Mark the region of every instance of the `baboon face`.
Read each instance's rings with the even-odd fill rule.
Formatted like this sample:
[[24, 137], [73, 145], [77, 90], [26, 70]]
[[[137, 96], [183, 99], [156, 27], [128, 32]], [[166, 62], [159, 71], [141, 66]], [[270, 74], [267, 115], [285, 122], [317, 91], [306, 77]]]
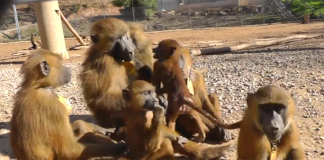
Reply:
[[152, 108], [156, 106], [154, 105], [159, 105], [157, 97], [155, 92], [155, 88], [149, 83], [145, 81], [141, 80], [136, 80], [129, 85], [128, 89], [124, 90], [123, 91], [123, 96], [125, 100], [129, 102], [138, 104], [138, 106], [143, 106], [143, 108], [148, 109], [154, 109]]
[[153, 53], [155, 53], [153, 57], [154, 58], [160, 60], [168, 59], [170, 57], [174, 54], [176, 50], [176, 46], [180, 46], [179, 45], [175, 40], [169, 39], [165, 39], [167, 40], [162, 40], [158, 45], [157, 47], [152, 49]]
[[163, 47], [162, 46], [158, 46], [158, 47], [152, 49], [153, 53], [155, 53], [153, 57], [154, 58], [160, 60], [162, 60], [167, 59], [173, 55], [176, 49], [176, 47], [171, 47], [167, 46]]
[[66, 84], [70, 82], [71, 78], [72, 72], [70, 68], [65, 66], [52, 66], [45, 60], [44, 60], [40, 62], [41, 73], [43, 74], [44, 78], [54, 79], [53, 80], [54, 82], [56, 78], [56, 83], [53, 85], [57, 86], [61, 86]]
[[269, 103], [265, 104], [261, 104], [258, 106], [259, 112], [259, 123], [261, 124], [263, 131], [267, 137], [270, 141], [276, 141], [280, 139], [285, 130], [286, 122], [286, 106], [282, 104], [278, 104]]
[[133, 59], [135, 51], [135, 47], [136, 48], [132, 38], [131, 38], [129, 34], [126, 34], [122, 36], [115, 39], [114, 42], [113, 53], [119, 53], [114, 56], [114, 57], [121, 60], [127, 61], [131, 61]]
[[126, 33], [120, 36], [114, 37], [115, 38], [109, 37], [104, 36], [106, 35], [102, 35], [94, 34], [96, 35], [91, 35], [91, 39], [94, 44], [101, 46], [107, 46], [106, 50], [108, 51], [107, 53], [111, 54], [112, 52], [112, 56], [117, 60], [130, 61], [133, 59], [135, 52], [136, 47], [133, 41], [128, 32], [126, 32]]

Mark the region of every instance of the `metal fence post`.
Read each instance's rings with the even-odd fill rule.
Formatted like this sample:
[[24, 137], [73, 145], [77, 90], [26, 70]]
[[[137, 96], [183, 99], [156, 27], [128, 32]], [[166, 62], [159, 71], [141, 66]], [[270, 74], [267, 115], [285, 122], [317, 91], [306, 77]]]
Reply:
[[21, 40], [21, 37], [19, 25], [17, 13], [15, 4], [12, 5], [13, 8], [15, 21], [18, 35], [18, 39]]
[[134, 7], [133, 0], [132, 1], [132, 8], [133, 20], [135, 23], [135, 18]]

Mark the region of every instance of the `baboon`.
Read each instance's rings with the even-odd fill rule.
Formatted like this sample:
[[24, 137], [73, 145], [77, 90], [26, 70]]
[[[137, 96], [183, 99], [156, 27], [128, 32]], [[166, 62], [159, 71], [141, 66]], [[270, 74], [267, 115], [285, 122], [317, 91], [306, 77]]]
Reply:
[[124, 125], [124, 118], [127, 114], [124, 110], [126, 106], [122, 96], [122, 90], [126, 88], [128, 83], [128, 79], [125, 68], [123, 64], [124, 61], [128, 62], [133, 60], [134, 53], [136, 48], [130, 35], [130, 29], [125, 23], [125, 22], [115, 18], [109, 18], [96, 21], [91, 28], [91, 39], [93, 43], [87, 52], [86, 58], [82, 65], [83, 70], [81, 72], [80, 76], [84, 97], [88, 107], [94, 115], [95, 118], [99, 126], [106, 128], [117, 127], [117, 128]]
[[[184, 80], [187, 84], [190, 83], [189, 80], [192, 82], [193, 92], [192, 98], [195, 104], [199, 106], [214, 117], [220, 121], [224, 121], [221, 118], [221, 114], [220, 105], [216, 94], [210, 94], [209, 96], [206, 90], [205, 81], [201, 71], [192, 68], [193, 62], [190, 53], [188, 49], [183, 48], [178, 52], [173, 53], [175, 54], [179, 54], [179, 65], [182, 71]], [[208, 135], [207, 137], [219, 140], [220, 141], [227, 141], [231, 139], [231, 134], [228, 130], [224, 130], [224, 129], [212, 123], [207, 119], [203, 116], [200, 115], [206, 127], [204, 127]], [[181, 130], [187, 130], [198, 129], [192, 126], [194, 120], [191, 116], [186, 114], [182, 114], [179, 118], [180, 118], [179, 123], [175, 123], [180, 127], [176, 127]], [[174, 43], [179, 46], [179, 45], [174, 39]], [[211, 100], [215, 100], [212, 105]], [[184, 123], [180, 122], [183, 121]], [[192, 136], [192, 131], [191, 134]]]
[[[183, 113], [189, 110], [189, 113], [193, 115], [196, 120], [196, 125], [200, 128], [198, 137], [196, 137], [196, 141], [203, 141], [205, 138], [205, 132], [203, 131], [205, 126], [202, 122], [198, 112], [204, 116], [209, 119], [216, 124], [224, 124], [207, 113], [198, 106], [194, 104], [191, 98], [192, 93], [190, 93], [183, 78], [183, 75], [179, 66], [179, 52], [183, 50], [175, 40], [168, 39], [161, 41], [158, 45], [158, 47], [153, 49], [154, 54], [155, 52], [154, 58], [158, 60], [154, 64], [153, 83], [156, 87], [156, 91], [158, 95], [166, 93], [168, 94], [168, 106], [166, 118], [168, 125], [172, 130], [175, 130], [175, 123], [177, 118], [181, 112]], [[182, 107], [185, 105], [188, 106], [194, 110], [185, 109], [187, 107]], [[162, 81], [163, 88], [161, 88], [161, 83]]]
[[173, 159], [174, 153], [180, 153], [192, 159], [206, 159], [215, 158], [221, 156], [231, 143], [227, 143], [219, 146], [212, 146], [204, 144], [198, 144], [188, 140], [164, 125], [163, 121], [164, 115], [164, 111], [163, 107], [159, 106], [154, 87], [148, 82], [138, 80], [129, 85], [129, 87], [123, 91], [124, 98], [129, 104], [130, 114], [126, 121], [127, 133], [127, 144], [130, 152], [128, 156], [132, 159], [142, 159], [153, 160], [163, 158]]
[[70, 160], [104, 156], [118, 156], [124, 153], [126, 149], [126, 145], [122, 143], [118, 144], [84, 144], [78, 143], [76, 138], [74, 137], [72, 128], [70, 124], [66, 107], [59, 101], [57, 96], [52, 89], [67, 84], [71, 79], [71, 69], [62, 65], [62, 57], [47, 50], [39, 49], [29, 56], [22, 66], [20, 71], [23, 75], [23, 79], [19, 89], [14, 98], [14, 106], [10, 126], [10, 130], [11, 134], [10, 139], [12, 151], [18, 160], [45, 160], [63, 159]]
[[36, 33], [31, 33], [31, 40], [30, 38], [32, 46], [32, 47], [29, 48], [29, 50], [34, 50], [42, 47], [41, 39], [40, 36], [37, 36]]
[[296, 108], [296, 102], [288, 91], [281, 87], [273, 85], [266, 85], [268, 86], [261, 87], [254, 93], [248, 93], [247, 98], [247, 103], [248, 107], [245, 112], [243, 120], [233, 124], [232, 128], [238, 127], [240, 130], [238, 140], [238, 147], [237, 152], [238, 156], [238, 160], [254, 159], [263, 160], [273, 159], [280, 160], [305, 160], [305, 155], [298, 140], [299, 132], [295, 122], [294, 122], [293, 118]]

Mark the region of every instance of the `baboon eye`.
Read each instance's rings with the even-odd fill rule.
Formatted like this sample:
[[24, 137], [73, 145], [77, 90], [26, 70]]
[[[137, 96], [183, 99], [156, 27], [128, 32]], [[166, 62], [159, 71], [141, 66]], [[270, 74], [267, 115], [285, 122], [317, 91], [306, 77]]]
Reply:
[[150, 91], [147, 91], [142, 94], [146, 95], [150, 94]]
[[277, 105], [279, 106], [274, 107], [274, 110], [279, 113], [280, 112], [285, 109], [285, 106]]

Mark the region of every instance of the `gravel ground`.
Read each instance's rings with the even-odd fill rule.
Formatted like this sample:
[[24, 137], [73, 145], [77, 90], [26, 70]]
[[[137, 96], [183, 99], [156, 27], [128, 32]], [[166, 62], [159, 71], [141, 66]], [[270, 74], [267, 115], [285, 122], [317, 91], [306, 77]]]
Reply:
[[[316, 40], [303, 41], [262, 49], [255, 49], [243, 51], [238, 54], [232, 54], [194, 57], [194, 67], [208, 70], [204, 75], [208, 92], [215, 92], [219, 96], [222, 107], [222, 113], [224, 118], [227, 123], [234, 122], [241, 119], [244, 110], [246, 106], [245, 99], [248, 92], [255, 92], [260, 87], [269, 84], [280, 85], [296, 95], [298, 100], [297, 112], [294, 117], [300, 130], [300, 141], [309, 160], [315, 160], [324, 159], [324, 107], [323, 109], [324, 93], [324, 57], [324, 39], [314, 39]], [[0, 94], [0, 152], [7, 154], [13, 157], [9, 147], [8, 121], [10, 120], [11, 116], [12, 97], [17, 90], [16, 89], [20, 82], [19, 74], [19, 69], [20, 65], [1, 65], [0, 87], [2, 90]], [[80, 71], [81, 58], [76, 58], [68, 61], [67, 65], [73, 69], [73, 78], [71, 82], [56, 91], [63, 96], [68, 97], [73, 106], [73, 119], [83, 118], [91, 120], [90, 112], [86, 108], [80, 88], [80, 82], [77, 77]], [[234, 160], [236, 156], [236, 148], [234, 145], [225, 157], [228, 160]], [[232, 131], [236, 137], [238, 131]]]

